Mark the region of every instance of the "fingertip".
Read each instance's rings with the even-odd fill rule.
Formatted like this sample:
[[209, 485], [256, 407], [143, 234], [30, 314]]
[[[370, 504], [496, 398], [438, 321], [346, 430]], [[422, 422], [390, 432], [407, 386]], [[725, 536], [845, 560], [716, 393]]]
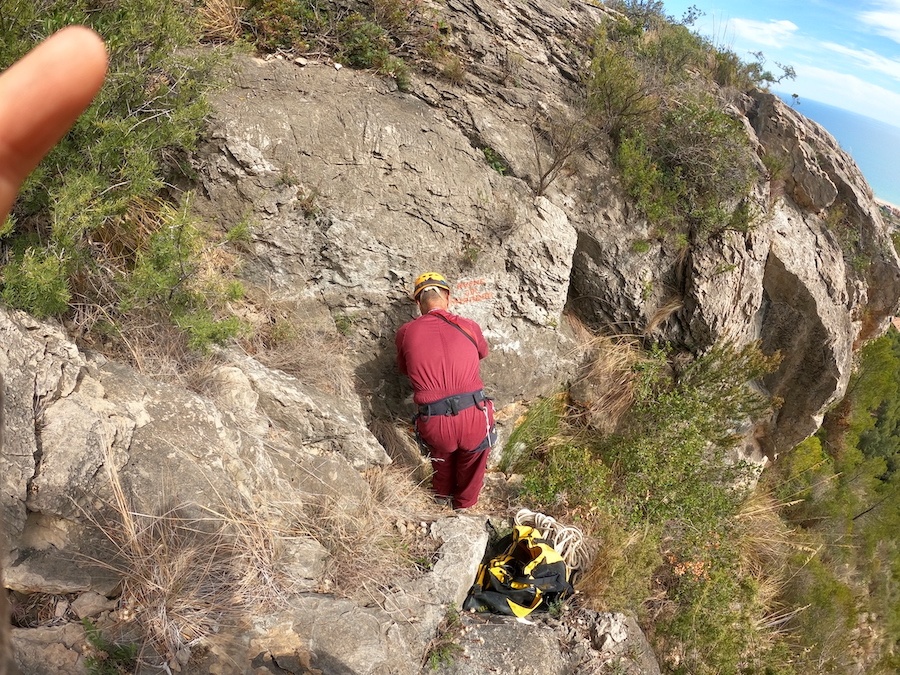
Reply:
[[108, 56], [105, 44], [98, 34], [87, 26], [75, 25], [56, 32], [0, 75], [0, 217], [5, 214], [20, 183], [44, 155], [62, 136], [98, 93], [105, 79], [108, 66]]
[[[53, 34], [42, 45], [51, 49], [58, 50], [71, 58], [73, 63], [78, 65], [80, 77], [88, 80], [93, 86], [91, 97], [98, 91], [104, 80], [108, 67], [109, 56], [105, 43], [100, 35], [92, 29], [83, 25], [73, 25], [62, 29]], [[86, 81], [85, 92], [89, 89]]]

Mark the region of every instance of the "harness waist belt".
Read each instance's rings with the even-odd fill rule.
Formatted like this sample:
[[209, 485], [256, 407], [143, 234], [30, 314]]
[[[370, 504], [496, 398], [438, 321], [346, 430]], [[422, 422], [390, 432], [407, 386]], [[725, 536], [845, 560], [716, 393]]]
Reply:
[[419, 414], [426, 417], [439, 415], [452, 416], [456, 415], [461, 411], [478, 404], [485, 400], [485, 396], [483, 390], [467, 393], [447, 397], [428, 404], [419, 405], [418, 410]]

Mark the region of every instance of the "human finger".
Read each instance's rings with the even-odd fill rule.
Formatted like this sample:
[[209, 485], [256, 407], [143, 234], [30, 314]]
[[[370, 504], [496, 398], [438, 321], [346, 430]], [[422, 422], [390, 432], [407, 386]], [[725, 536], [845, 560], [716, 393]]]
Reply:
[[23, 180], [49, 150], [68, 130], [98, 92], [105, 77], [108, 61], [105, 45], [99, 35], [85, 26], [71, 26], [57, 32], [32, 50], [0, 75], [0, 222], [4, 219]]

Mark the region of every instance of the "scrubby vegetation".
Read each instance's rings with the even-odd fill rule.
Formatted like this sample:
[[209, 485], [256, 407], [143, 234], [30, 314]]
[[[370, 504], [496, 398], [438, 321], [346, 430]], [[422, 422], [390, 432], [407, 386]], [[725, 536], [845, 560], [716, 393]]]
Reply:
[[26, 181], [0, 242], [3, 255], [2, 300], [41, 317], [62, 317], [98, 340], [120, 336], [132, 326], [162, 323], [182, 327], [183, 339], [198, 349], [236, 334], [242, 327], [226, 307], [241, 291], [239, 283], [228, 275], [231, 264], [219, 254], [216, 275], [205, 274], [222, 242], [218, 234], [189, 217], [185, 198], [172, 189], [189, 173], [187, 157], [202, 130], [212, 57], [189, 52], [199, 33], [196, 18], [184, 3], [125, 0], [109, 3], [79, 1], [30, 3], [3, 1], [0, 41], [4, 68], [50, 33], [73, 22], [93, 26], [105, 39], [111, 57], [108, 80], [93, 104]]
[[900, 544], [896, 538], [900, 527], [900, 440], [896, 433], [900, 418], [900, 334], [892, 328], [886, 335], [864, 346], [845, 400], [827, 415], [822, 430], [777, 462], [766, 482], [782, 500], [800, 500], [784, 513], [807, 548], [817, 552], [811, 559], [792, 560], [792, 574], [783, 592], [786, 605], [809, 608], [797, 614], [790, 624], [809, 648], [802, 661], [810, 672], [844, 672], [865, 657], [866, 673], [894, 673], [900, 665], [896, 649], [900, 641]]
[[[593, 352], [594, 360], [582, 375], [609, 382], [616, 367], [622, 372], [615, 379], [633, 403], [625, 410], [608, 396], [599, 401], [572, 400], [562, 393], [536, 403], [511, 435], [503, 452], [507, 470], [525, 473], [522, 497], [527, 505], [583, 527], [602, 542], [595, 563], [578, 584], [588, 602], [601, 609], [637, 611], [668, 673], [792, 673], [849, 672], [860, 665], [869, 673], [897, 672], [896, 646], [900, 635], [900, 556], [896, 535], [900, 521], [900, 443], [895, 432], [900, 422], [900, 333], [894, 330], [865, 347], [846, 399], [828, 415], [823, 430], [764, 470], [754, 491], [740, 488], [758, 476], [750, 467], [724, 459], [744, 421], [761, 418], [770, 404], [750, 385], [777, 365], [777, 358], [764, 356], [754, 344], [740, 349], [724, 344], [689, 362], [656, 348], [622, 359], [622, 345], [609, 341]], [[608, 418], [599, 427], [590, 420]]]
[[619, 20], [605, 22], [593, 40], [591, 64], [585, 76], [588, 110], [609, 133], [616, 147], [615, 156], [627, 194], [657, 229], [659, 236], [682, 244], [730, 229], [744, 231], [753, 225], [753, 214], [743, 201], [760, 175], [745, 133], [737, 119], [727, 111], [733, 91], [776, 81], [759, 61], [748, 64], [689, 31], [689, 27], [665, 15], [662, 2], [638, 2], [630, 0], [610, 4], [621, 13]]
[[752, 546], [754, 509], [760, 508], [747, 491], [734, 486], [755, 477], [750, 466], [726, 461], [725, 455], [736, 443], [736, 433], [748, 419], [760, 419], [770, 404], [748, 384], [776, 367], [777, 357], [765, 357], [754, 344], [740, 349], [724, 344], [688, 364], [675, 368], [672, 355], [658, 347], [623, 360], [617, 348], [596, 350], [596, 360], [614, 359], [614, 366], [593, 363], [584, 377], [609, 376], [615, 367], [624, 369], [618, 381], [630, 390], [631, 405], [624, 409], [608, 398], [609, 409], [594, 406], [592, 417], [614, 414], [615, 424], [606, 432], [586, 425], [585, 400], [570, 406], [563, 395], [546, 399], [533, 408], [505, 446], [513, 458], [511, 469], [525, 472], [523, 497], [527, 503], [568, 522], [576, 521], [603, 542], [598, 558], [579, 586], [598, 609], [639, 610], [672, 672], [710, 673], [733, 672], [766, 658], [759, 648], [766, 631], [759, 631], [772, 607], [760, 595], [766, 574], [744, 563]]

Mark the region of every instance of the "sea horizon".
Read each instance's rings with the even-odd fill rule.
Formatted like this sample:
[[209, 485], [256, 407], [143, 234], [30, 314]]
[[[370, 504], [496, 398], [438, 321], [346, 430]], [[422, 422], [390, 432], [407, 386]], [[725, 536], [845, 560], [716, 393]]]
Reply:
[[838, 142], [840, 147], [854, 159], [879, 201], [887, 203], [900, 209], [900, 172], [895, 168], [900, 160], [900, 127], [835, 106], [799, 96], [798, 102], [793, 100], [790, 94], [775, 92], [785, 102], [803, 115], [824, 127]]

